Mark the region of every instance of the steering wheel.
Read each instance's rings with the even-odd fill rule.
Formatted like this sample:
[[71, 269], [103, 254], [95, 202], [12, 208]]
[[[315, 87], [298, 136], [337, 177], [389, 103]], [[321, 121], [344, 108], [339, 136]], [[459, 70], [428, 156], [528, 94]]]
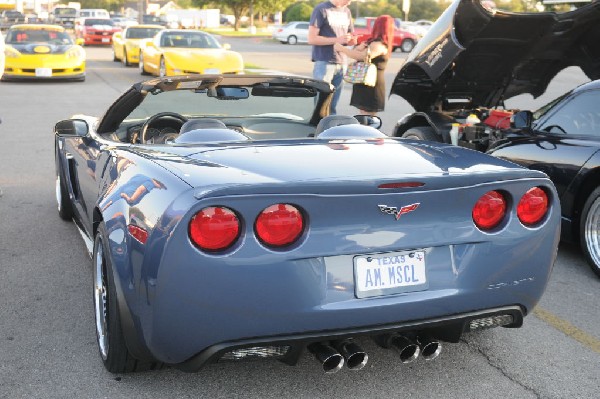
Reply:
[[171, 112], [161, 112], [163, 113], [158, 113], [150, 117], [142, 126], [140, 136], [141, 136], [140, 141], [142, 143], [148, 143], [147, 131], [151, 125], [159, 119], [163, 118], [168, 117], [179, 120], [182, 124], [186, 122], [187, 118], [177, 113]]

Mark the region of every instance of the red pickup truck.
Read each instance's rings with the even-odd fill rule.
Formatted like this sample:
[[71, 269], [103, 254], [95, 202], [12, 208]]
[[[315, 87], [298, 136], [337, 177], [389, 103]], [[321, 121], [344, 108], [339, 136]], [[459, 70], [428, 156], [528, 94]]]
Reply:
[[[403, 52], [410, 52], [413, 48], [418, 40], [418, 37], [406, 30], [396, 27], [394, 34], [393, 52], [394, 51], [399, 48]], [[367, 40], [371, 37], [372, 27], [376, 18], [374, 17], [359, 17], [354, 20], [354, 32], [357, 36], [358, 44], [359, 44]]]

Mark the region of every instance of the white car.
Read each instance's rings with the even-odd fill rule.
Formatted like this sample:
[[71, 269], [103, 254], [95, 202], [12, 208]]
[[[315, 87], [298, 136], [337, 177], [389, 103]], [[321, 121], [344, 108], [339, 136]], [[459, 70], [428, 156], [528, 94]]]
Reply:
[[272, 37], [276, 40], [280, 41], [281, 43], [294, 45], [298, 43], [308, 43], [308, 32], [309, 22], [301, 21], [293, 21], [295, 22], [290, 22], [284, 25], [273, 32]]

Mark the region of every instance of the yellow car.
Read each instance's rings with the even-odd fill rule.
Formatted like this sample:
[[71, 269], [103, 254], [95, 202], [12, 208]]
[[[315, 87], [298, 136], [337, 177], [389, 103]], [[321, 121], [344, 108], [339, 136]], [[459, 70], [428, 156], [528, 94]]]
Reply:
[[244, 65], [241, 54], [229, 50], [229, 45], [221, 45], [213, 35], [197, 30], [183, 30], [167, 29], [161, 31], [152, 39], [148, 39], [140, 43], [139, 69], [142, 75], [151, 74], [158, 76], [167, 76], [197, 74], [235, 74], [243, 72]]
[[31, 79], [71, 79], [81, 81], [85, 81], [85, 73], [86, 55], [81, 45], [75, 44], [70, 36], [63, 27], [56, 25], [26, 24], [14, 25], [6, 32], [5, 41], [5, 65], [2, 80]]
[[120, 61], [126, 66], [138, 63], [140, 50], [139, 51], [140, 40], [154, 37], [160, 30], [164, 29], [164, 27], [159, 25], [134, 25], [124, 28], [122, 32], [117, 32], [113, 34], [112, 46], [113, 50], [113, 61]]

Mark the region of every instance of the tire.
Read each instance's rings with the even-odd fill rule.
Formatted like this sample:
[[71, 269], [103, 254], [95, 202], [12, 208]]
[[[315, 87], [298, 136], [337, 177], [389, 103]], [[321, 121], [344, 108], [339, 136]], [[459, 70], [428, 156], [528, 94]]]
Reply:
[[414, 127], [407, 130], [402, 136], [403, 138], [428, 141], [441, 142], [441, 138], [436, 134], [432, 127], [428, 127], [422, 126], [420, 127]]
[[139, 58], [139, 62], [138, 67], [141, 75], [147, 75], [149, 74], [145, 69], [143, 57], [142, 53], [140, 52]]
[[406, 39], [404, 40], [403, 40], [400, 47], [401, 51], [406, 53], [411, 52], [415, 45], [415, 42], [411, 39]]
[[167, 76], [166, 66], [164, 57], [161, 57], [159, 64], [159, 71], [158, 75], [159, 77], [163, 77]]
[[94, 243], [93, 262], [93, 297], [97, 342], [100, 355], [106, 369], [112, 373], [123, 373], [141, 371], [160, 368], [163, 364], [156, 362], [142, 362], [133, 357], [127, 347], [122, 327], [112, 267], [110, 260], [106, 228], [102, 221], [98, 228]]
[[64, 172], [57, 154], [56, 163], [56, 180], [55, 187], [57, 206], [59, 215], [61, 219], [69, 221], [73, 218], [73, 206], [70, 199], [66, 185], [65, 177], [64, 176]]
[[590, 267], [597, 276], [600, 277], [600, 236], [598, 233], [600, 226], [600, 187], [598, 187], [589, 196], [584, 205], [580, 222], [580, 244], [585, 257]]
[[292, 35], [288, 37], [287, 42], [288, 44], [292, 45], [296, 45], [298, 40], [297, 41], [297, 37], [293, 35]]
[[124, 66], [127, 67], [131, 65], [132, 64], [128, 61], [126, 48], [124, 47], [123, 46], [122, 58], [121, 60]]

